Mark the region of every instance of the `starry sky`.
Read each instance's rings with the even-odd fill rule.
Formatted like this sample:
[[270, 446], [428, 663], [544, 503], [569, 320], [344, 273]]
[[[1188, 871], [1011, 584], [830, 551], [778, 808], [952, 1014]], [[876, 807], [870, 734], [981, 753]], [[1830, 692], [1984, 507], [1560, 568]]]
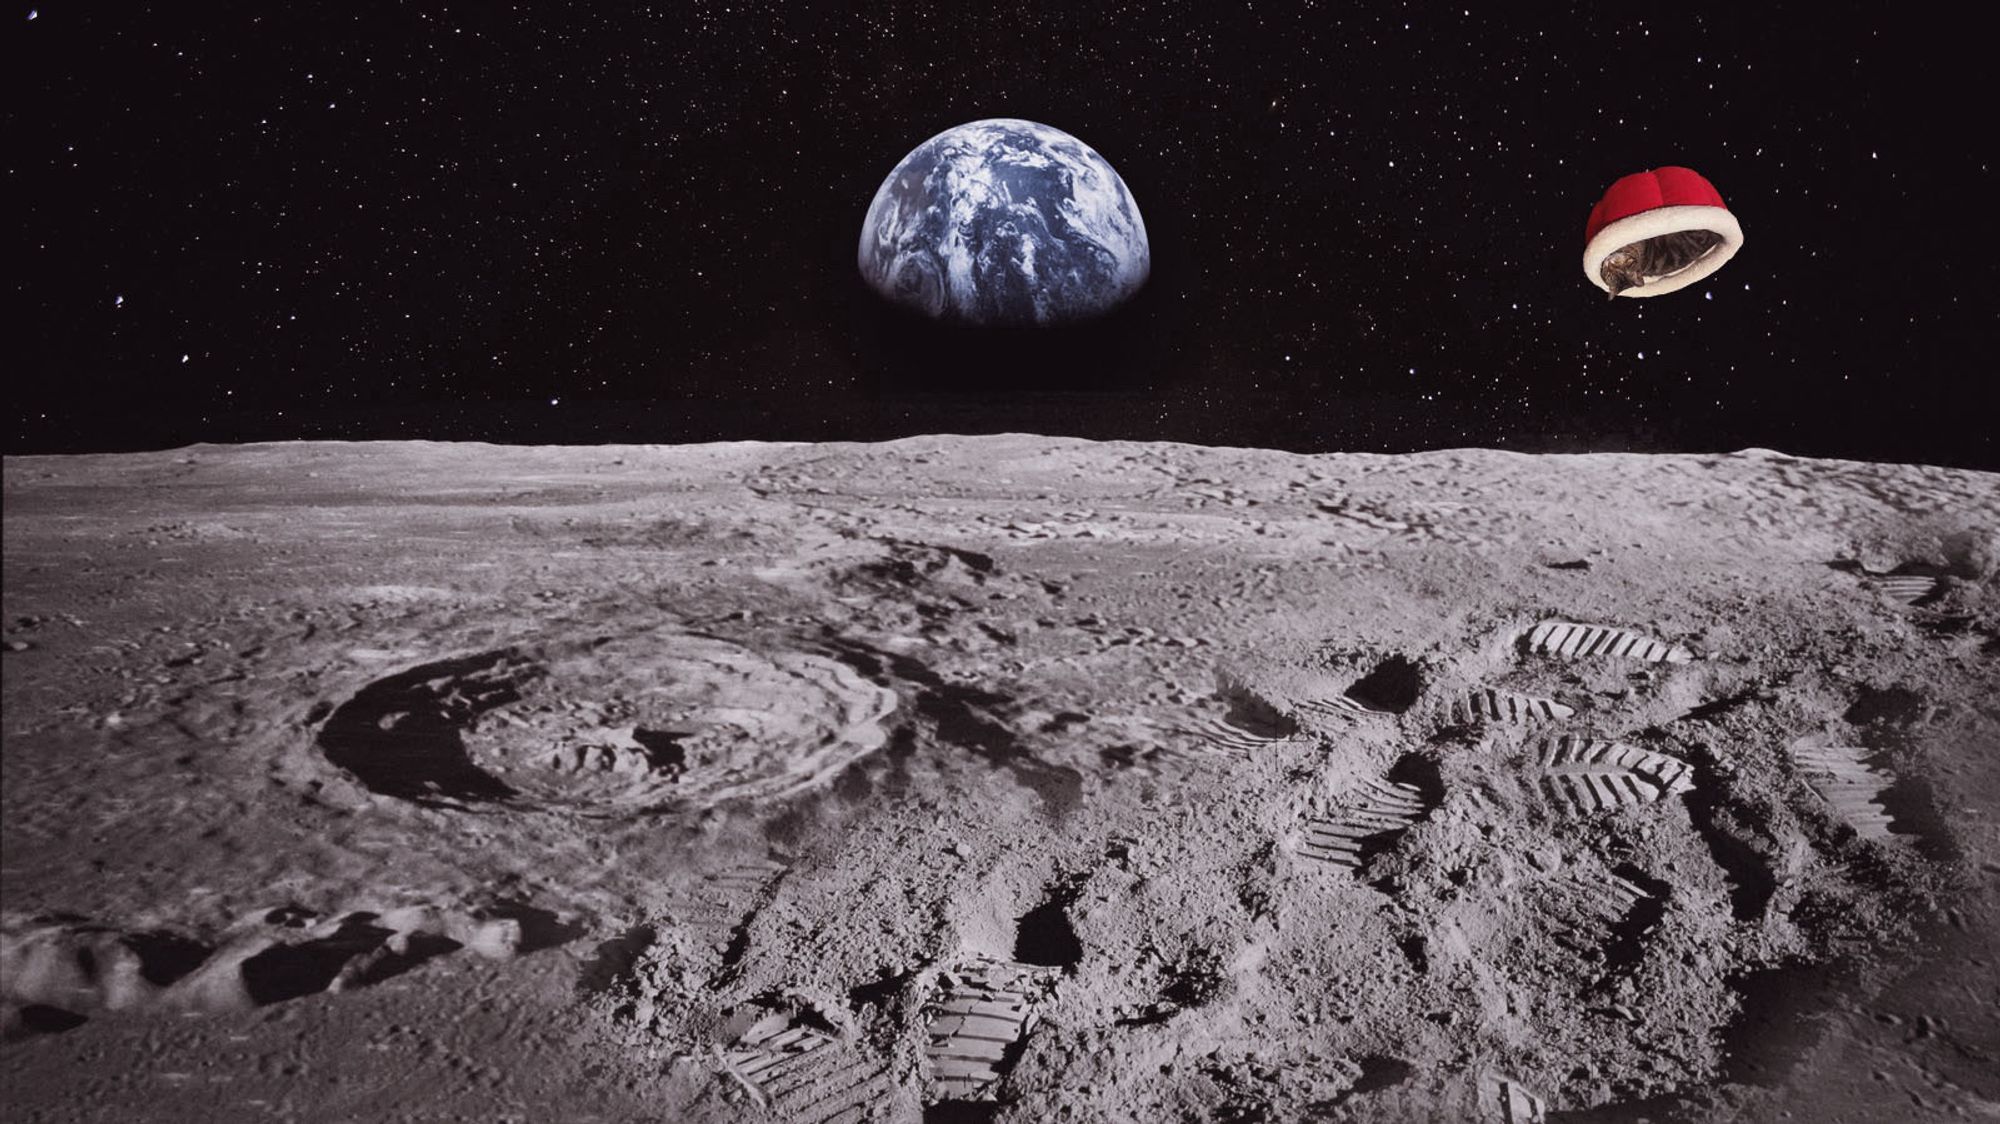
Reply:
[[[764, 5], [735, 0], [652, 6], [346, 3], [44, 6], [13, 14], [7, 179], [24, 234], [13, 272], [26, 356], [7, 381], [6, 452], [107, 451], [239, 440], [407, 438], [552, 443], [882, 439], [929, 432], [1029, 432], [1334, 451], [1484, 446], [1534, 451], [1713, 451], [1758, 446], [1811, 455], [2000, 468], [1994, 438], [1996, 273], [1993, 144], [1976, 140], [1993, 105], [1975, 33], [1882, 5], [1490, 5], [1294, 3]], [[1099, 323], [1051, 332], [988, 332], [918, 323], [888, 308], [858, 279], [854, 248], [870, 196], [903, 154], [942, 128], [992, 116], [1026, 117], [1069, 131], [1103, 153], [1129, 185], [1152, 236], [1153, 276], [1139, 297]], [[1743, 252], [1706, 281], [1667, 297], [1609, 302], [1581, 271], [1584, 220], [1618, 176], [1665, 164], [1690, 165], [1712, 180], [1746, 231]]]

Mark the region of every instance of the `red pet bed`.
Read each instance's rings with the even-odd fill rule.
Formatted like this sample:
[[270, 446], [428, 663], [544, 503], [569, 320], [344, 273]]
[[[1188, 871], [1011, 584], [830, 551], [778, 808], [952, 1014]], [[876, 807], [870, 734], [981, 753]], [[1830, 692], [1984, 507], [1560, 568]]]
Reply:
[[[1592, 210], [1587, 224], [1583, 268], [1592, 282], [1614, 296], [1649, 297], [1678, 290], [1715, 272], [1735, 254], [1744, 241], [1741, 227], [1709, 180], [1685, 167], [1669, 166], [1625, 176], [1612, 184]], [[1615, 281], [1606, 277], [1607, 263]]]

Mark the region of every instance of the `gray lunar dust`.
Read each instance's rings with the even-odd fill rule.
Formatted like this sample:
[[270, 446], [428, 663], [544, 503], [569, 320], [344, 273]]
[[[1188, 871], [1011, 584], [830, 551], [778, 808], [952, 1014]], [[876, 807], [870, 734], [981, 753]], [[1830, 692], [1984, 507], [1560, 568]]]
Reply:
[[1740, 454], [1533, 456], [1486, 451], [1328, 455], [1010, 436], [857, 444], [535, 448], [419, 443], [206, 446], [137, 455], [8, 458], [5, 471], [0, 1090], [12, 1121], [154, 1120], [1189, 1121], [1925, 1120], [2000, 1116], [2000, 589], [2000, 477], [1971, 471]]

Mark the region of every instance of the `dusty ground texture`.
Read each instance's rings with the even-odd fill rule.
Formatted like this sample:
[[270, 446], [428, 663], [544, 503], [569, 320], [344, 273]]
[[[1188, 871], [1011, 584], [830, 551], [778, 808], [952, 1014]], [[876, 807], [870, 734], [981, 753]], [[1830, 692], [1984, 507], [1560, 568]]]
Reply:
[[203, 447], [146, 455], [10, 459], [5, 466], [3, 1085], [9, 1120], [1871, 1120], [2000, 1116], [1999, 477], [1965, 471], [1795, 459], [1758, 450], [1724, 456], [1322, 455], [1010, 437], [861, 444], [537, 449], [412, 443]]

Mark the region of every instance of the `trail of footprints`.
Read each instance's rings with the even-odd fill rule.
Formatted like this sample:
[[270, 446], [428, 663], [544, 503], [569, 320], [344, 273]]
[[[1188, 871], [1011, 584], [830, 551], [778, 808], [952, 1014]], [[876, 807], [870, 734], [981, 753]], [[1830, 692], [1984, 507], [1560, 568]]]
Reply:
[[1653, 898], [1647, 890], [1628, 879], [1616, 874], [1606, 874], [1600, 877], [1574, 880], [1574, 884], [1582, 897], [1601, 918], [1614, 923], [1623, 919], [1641, 904]]
[[[936, 991], [923, 1011], [927, 1026], [924, 1050], [930, 1103], [993, 1102], [1033, 1025], [1034, 1009], [1048, 980], [1049, 970], [973, 953], [940, 974]], [[895, 1081], [886, 1060], [866, 1053], [858, 1043], [792, 1016], [775, 1014], [753, 1027], [722, 1055], [721, 1066], [771, 1118], [802, 1124], [848, 1124], [870, 1118], [895, 1094]]]
[[[1588, 914], [1607, 926], [1616, 927], [1624, 922], [1643, 906], [1658, 901], [1647, 889], [1613, 872], [1592, 877], [1572, 877], [1567, 879], [1566, 892]], [[1600, 943], [1599, 936], [1565, 925], [1556, 937], [1559, 942], [1576, 952]], [[1654, 926], [1647, 926], [1641, 937], [1649, 933]]]
[[1690, 791], [1694, 786], [1693, 767], [1675, 757], [1611, 741], [1565, 735], [1546, 739], [1539, 745], [1535, 759], [1543, 772], [1543, 787], [1549, 799], [1563, 811], [1581, 814], [1645, 804]]
[[[974, 954], [942, 973], [925, 1011], [924, 1053], [928, 1103], [993, 1102], [1033, 1028], [1036, 1005], [1050, 970]], [[772, 1118], [816, 1124], [845, 1124], [870, 1118], [896, 1093], [887, 1060], [866, 1053], [858, 1042], [796, 1019], [776, 1018], [753, 1029], [727, 1051], [722, 1066]], [[1654, 804], [1695, 788], [1695, 768], [1676, 757], [1611, 740], [1552, 733], [1535, 744], [1533, 759], [1545, 797], [1563, 813], [1590, 814]], [[1303, 819], [1291, 849], [1302, 858], [1353, 872], [1422, 821], [1432, 809], [1419, 788], [1383, 777], [1365, 777], [1327, 814]], [[1836, 811], [1867, 839], [1890, 839], [1890, 819], [1880, 797], [1887, 781], [1864, 763], [1861, 748], [1795, 748], [1797, 767]], [[1550, 619], [1535, 625], [1523, 640], [1527, 651], [1564, 659], [1604, 657], [1682, 664], [1695, 658], [1691, 650], [1626, 629]], [[1451, 725], [1549, 726], [1574, 717], [1577, 709], [1554, 699], [1474, 685], [1441, 700], [1433, 711]], [[1262, 733], [1216, 715], [1157, 724], [1170, 738], [1170, 751], [1219, 768], [1296, 739], [1297, 733]], [[777, 863], [755, 863], [710, 876], [715, 893], [691, 897], [684, 905], [689, 920], [717, 925], [739, 923], [746, 906], [785, 872]], [[1647, 888], [1617, 873], [1569, 877], [1564, 893], [1586, 915], [1615, 928], [1657, 899]], [[1488, 1073], [1477, 1077], [1477, 1118], [1492, 1124], [1537, 1124], [1547, 1118], [1545, 1101], [1513, 1079]], [[1343, 721], [1391, 715], [1347, 694], [1292, 702], [1288, 718]]]
[[[925, 1011], [924, 1055], [929, 1103], [994, 1102], [1030, 1031], [1049, 970], [975, 954], [943, 972]], [[755, 1028], [726, 1053], [724, 1067], [773, 1118], [816, 1124], [843, 1124], [870, 1118], [896, 1091], [886, 1060], [864, 1053], [858, 1043], [795, 1019], [781, 1019]], [[1673, 756], [1606, 739], [1552, 732], [1535, 743], [1532, 755], [1544, 796], [1564, 813], [1585, 815], [1655, 804], [1695, 788], [1695, 767]], [[1303, 819], [1291, 850], [1306, 859], [1353, 872], [1422, 821], [1432, 809], [1419, 788], [1384, 777], [1365, 777], [1327, 814]], [[1863, 762], [1865, 751], [1851, 747], [1794, 749], [1794, 762], [1837, 813], [1868, 839], [1890, 839], [1890, 819], [1881, 797], [1887, 781]], [[1654, 663], [1687, 663], [1696, 657], [1688, 648], [1618, 627], [1552, 620], [1535, 625], [1523, 640], [1526, 651], [1564, 659], [1607, 657]], [[1575, 717], [1576, 709], [1555, 699], [1474, 685], [1440, 701], [1435, 712], [1451, 725], [1547, 726]], [[1201, 715], [1159, 727], [1171, 737], [1171, 751], [1219, 768], [1297, 738], [1297, 734], [1262, 733], [1218, 716]], [[1646, 887], [1618, 873], [1569, 876], [1562, 892], [1586, 916], [1615, 929], [1658, 900]], [[1486, 1073], [1477, 1078], [1477, 1119], [1492, 1124], [1539, 1124], [1547, 1118], [1545, 1100], [1512, 1078]], [[688, 905], [690, 916], [719, 923], [740, 921], [744, 901], [764, 892], [785, 868], [761, 862], [715, 875], [713, 906]], [[1344, 722], [1393, 714], [1345, 694], [1294, 701], [1286, 717]], [[1896, 588], [1895, 596], [1928, 597], [1931, 579]], [[1579, 932], [1563, 934], [1574, 941], [1592, 939]]]
[[[1611, 741], [1564, 735], [1543, 739], [1536, 754], [1545, 794], [1560, 810], [1580, 814], [1652, 803], [1694, 788], [1694, 768], [1676, 757]], [[1389, 845], [1429, 811], [1416, 788], [1380, 778], [1367, 778], [1335, 815], [1304, 819], [1294, 849], [1300, 856], [1357, 871], [1371, 855]], [[1692, 651], [1622, 628], [1552, 620], [1536, 624], [1525, 639], [1528, 651], [1563, 657], [1613, 656], [1653, 662], [1681, 663], [1693, 659]], [[1500, 724], [1526, 726], [1562, 721], [1575, 715], [1575, 709], [1554, 699], [1476, 686], [1450, 696], [1437, 705], [1441, 717], [1450, 725]], [[1345, 694], [1293, 703], [1294, 711], [1311, 716], [1349, 718], [1387, 713]], [[1239, 739], [1231, 748], [1253, 751], [1258, 745]]]
[[1812, 788], [1863, 838], [1892, 843], [1899, 838], [1892, 825], [1892, 818], [1882, 797], [1890, 783], [1890, 779], [1864, 763], [1869, 751], [1862, 747], [1848, 746], [1809, 747], [1799, 746], [1792, 749], [1792, 757]]
[[1343, 720], [1365, 717], [1383, 716], [1392, 713], [1371, 706], [1346, 694], [1336, 696], [1306, 699], [1292, 704], [1298, 713], [1322, 719]]
[[926, 1052], [936, 1101], [989, 1101], [997, 1098], [997, 1086], [1018, 1055], [1019, 1045], [1032, 1027], [1033, 1008], [1045, 970], [975, 954], [944, 975], [938, 997], [929, 1012], [930, 1022]]
[[[1560, 813], [1590, 815], [1654, 805], [1695, 789], [1695, 767], [1677, 757], [1612, 740], [1567, 733], [1549, 733], [1534, 744], [1532, 759], [1543, 795]], [[1306, 858], [1357, 872], [1374, 851], [1392, 844], [1428, 812], [1415, 787], [1369, 777], [1350, 796], [1335, 816], [1304, 819], [1293, 851]], [[1885, 796], [1892, 779], [1867, 763], [1868, 750], [1854, 746], [1794, 746], [1790, 753], [1799, 772], [1835, 813], [1864, 839], [1887, 843], [1899, 840]], [[1619, 627], [1550, 619], [1533, 626], [1522, 642], [1527, 652], [1563, 659], [1606, 657], [1675, 665], [1696, 658], [1690, 649]], [[1651, 889], [1617, 872], [1569, 876], [1559, 893], [1573, 903], [1587, 928], [1600, 923], [1624, 941], [1644, 941], [1659, 924], [1663, 902]], [[1575, 717], [1576, 709], [1556, 700], [1476, 686], [1446, 697], [1433, 711], [1451, 726], [1547, 726]], [[1501, 1124], [1544, 1121], [1547, 1107], [1542, 1099], [1513, 1080], [1486, 1075], [1479, 1080], [1478, 1119]], [[1900, 577], [1872, 583], [1886, 594], [1913, 605], [1936, 595], [1941, 583], [1929, 577]], [[1370, 708], [1346, 696], [1297, 705], [1296, 712], [1317, 717], [1352, 717], [1370, 714]], [[1572, 949], [1600, 946], [1603, 936], [1562, 921], [1556, 939]]]
[[1518, 725], [1565, 719], [1575, 715], [1575, 709], [1551, 699], [1499, 691], [1491, 688], [1473, 688], [1464, 694], [1449, 698], [1441, 707], [1445, 721], [1455, 725], [1469, 725], [1494, 722]]
[[1529, 635], [1527, 643], [1529, 651], [1569, 658], [1609, 656], [1652, 662], [1685, 663], [1693, 661], [1694, 653], [1683, 646], [1667, 643], [1630, 630], [1600, 625], [1589, 625], [1551, 619], [1536, 625]]
[[1903, 574], [1878, 577], [1869, 580], [1868, 585], [1897, 601], [1913, 606], [1924, 603], [1943, 591], [1946, 585], [1945, 579], [1926, 575]]
[[1158, 728], [1166, 737], [1171, 756], [1182, 758], [1202, 769], [1225, 767], [1246, 757], [1291, 740], [1290, 736], [1275, 736], [1257, 733], [1213, 715], [1200, 714], [1191, 718], [1163, 724]]
[[724, 1057], [724, 1070], [739, 1082], [754, 1102], [778, 1119], [799, 1124], [851, 1124], [869, 1117], [874, 1107], [892, 1095], [893, 1084], [887, 1063], [861, 1054], [853, 1043], [813, 1026], [778, 1015], [752, 1028]]
[[[1587, 815], [1654, 804], [1694, 790], [1695, 767], [1677, 757], [1611, 740], [1570, 734], [1549, 734], [1536, 743], [1533, 755], [1544, 796], [1564, 814]], [[1391, 845], [1429, 812], [1421, 792], [1413, 786], [1371, 776], [1349, 793], [1333, 815], [1303, 819], [1292, 849], [1301, 857], [1357, 872], [1374, 853]], [[1891, 780], [1866, 763], [1867, 749], [1852, 746], [1794, 747], [1791, 755], [1800, 772], [1837, 815], [1866, 839], [1887, 842], [1898, 839], [1884, 797]], [[1675, 665], [1696, 659], [1691, 649], [1619, 627], [1549, 619], [1533, 626], [1522, 644], [1528, 652], [1564, 659], [1605, 657]], [[1613, 929], [1637, 924], [1627, 939], [1644, 939], [1657, 925], [1660, 900], [1650, 889], [1618, 873], [1600, 872], [1592, 876], [1572, 876], [1563, 892], [1584, 914]], [[1576, 709], [1556, 700], [1476, 685], [1436, 703], [1436, 712], [1449, 726], [1547, 725], [1575, 717]], [[1546, 1119], [1546, 1102], [1513, 1079], [1485, 1073], [1478, 1080], [1478, 1119], [1491, 1124], [1539, 1124]], [[1349, 695], [1294, 702], [1290, 712], [1301, 718], [1348, 720], [1384, 714]], [[1931, 577], [1895, 576], [1870, 583], [1890, 596], [1913, 605], [1935, 596], [1943, 583]], [[1239, 754], [1279, 740], [1238, 735], [1213, 738]], [[1557, 937], [1566, 944], [1594, 939], [1582, 932], [1565, 932]]]
[[1423, 817], [1428, 809], [1418, 789], [1410, 785], [1368, 777], [1344, 803], [1343, 809], [1330, 818], [1305, 820], [1294, 850], [1304, 857], [1352, 870], [1359, 869], [1372, 853], [1390, 844]]

